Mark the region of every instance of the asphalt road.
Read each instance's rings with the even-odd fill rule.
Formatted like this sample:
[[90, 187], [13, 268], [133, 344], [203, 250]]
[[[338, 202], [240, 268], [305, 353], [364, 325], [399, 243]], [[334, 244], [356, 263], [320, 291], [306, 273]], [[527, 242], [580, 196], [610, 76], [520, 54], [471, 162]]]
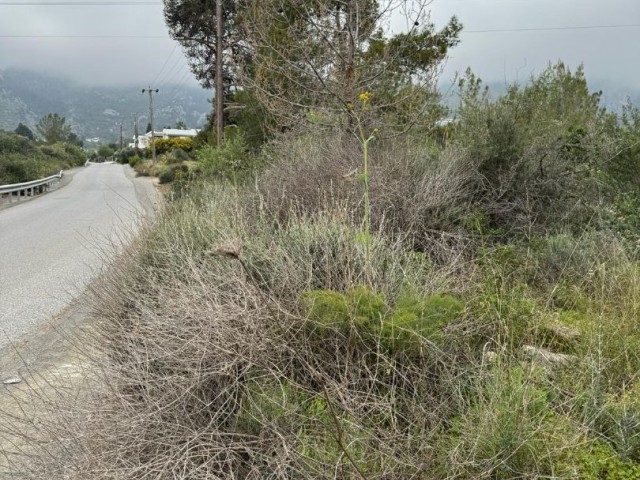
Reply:
[[118, 164], [94, 164], [77, 171], [69, 183], [55, 191], [7, 209], [0, 210], [0, 351], [20, 341], [37, 327], [48, 321], [70, 304], [108, 263], [114, 252], [134, 234], [155, 201], [153, 187], [148, 180], [135, 179], [129, 168]]

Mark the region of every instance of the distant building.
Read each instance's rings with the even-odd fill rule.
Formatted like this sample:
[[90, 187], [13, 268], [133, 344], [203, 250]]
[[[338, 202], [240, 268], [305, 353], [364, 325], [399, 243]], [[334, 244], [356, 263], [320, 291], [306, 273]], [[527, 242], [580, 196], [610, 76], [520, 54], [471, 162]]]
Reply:
[[[193, 138], [201, 131], [198, 129], [164, 129], [161, 131], [155, 131], [153, 135], [156, 139], [183, 138]], [[143, 149], [150, 147], [152, 137], [151, 132], [147, 132], [147, 133], [138, 137], [138, 148]], [[133, 137], [134, 143], [129, 143], [129, 148], [135, 148], [135, 137]]]

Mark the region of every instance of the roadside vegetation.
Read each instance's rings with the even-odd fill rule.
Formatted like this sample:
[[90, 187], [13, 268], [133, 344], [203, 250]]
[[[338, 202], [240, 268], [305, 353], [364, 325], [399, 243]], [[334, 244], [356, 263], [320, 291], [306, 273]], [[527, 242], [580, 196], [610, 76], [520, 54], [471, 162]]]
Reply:
[[[252, 72], [266, 70], [245, 82], [246, 109], [261, 113], [259, 129], [255, 117], [232, 116], [221, 147], [207, 131], [189, 148], [168, 148], [159, 155], [163, 173], [172, 169], [173, 189], [165, 209], [95, 287], [95, 328], [91, 352], [99, 365], [86, 410], [70, 410], [46, 424], [52, 439], [44, 455], [24, 457], [31, 477], [201, 479], [209, 478], [352, 479], [537, 478], [640, 479], [640, 178], [640, 113], [631, 105], [618, 116], [599, 107], [599, 93], [590, 91], [581, 67], [572, 71], [560, 62], [494, 100], [471, 71], [459, 81], [460, 103], [453, 122], [435, 123], [448, 114], [438, 101], [429, 72], [436, 69], [457, 37], [456, 21], [440, 33], [425, 27], [417, 45], [440, 45], [434, 58], [412, 57], [418, 65], [405, 70], [391, 61], [366, 89], [346, 75], [341, 84], [348, 101], [340, 102], [315, 82], [287, 97], [276, 94], [306, 58], [299, 49], [280, 59], [274, 77], [267, 76], [275, 52], [285, 52], [287, 34], [300, 34], [303, 10], [288, 2], [274, 2], [292, 9], [294, 29], [274, 32], [252, 23], [272, 48], [257, 50]], [[377, 52], [360, 45], [361, 75], [408, 39], [380, 40]]]
[[20, 124], [14, 132], [0, 131], [0, 185], [26, 182], [49, 176], [63, 170], [85, 164], [86, 157], [77, 138], [65, 124], [64, 117], [49, 114], [42, 119], [38, 125], [38, 131], [44, 140], [38, 140], [35, 135], [27, 126]]

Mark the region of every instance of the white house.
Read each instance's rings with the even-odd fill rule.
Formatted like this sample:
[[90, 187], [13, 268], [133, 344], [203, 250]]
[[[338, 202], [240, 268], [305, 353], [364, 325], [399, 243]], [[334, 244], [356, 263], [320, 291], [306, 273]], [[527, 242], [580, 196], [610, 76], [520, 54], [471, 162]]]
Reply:
[[[164, 129], [161, 131], [155, 131], [153, 135], [156, 139], [163, 138], [161, 139], [178, 138], [193, 138], [201, 131], [198, 129]], [[152, 135], [150, 131], [145, 134], [138, 137], [138, 148], [143, 149], [150, 147]], [[130, 143], [128, 147], [135, 148], [135, 136], [134, 138], [134, 143]]]

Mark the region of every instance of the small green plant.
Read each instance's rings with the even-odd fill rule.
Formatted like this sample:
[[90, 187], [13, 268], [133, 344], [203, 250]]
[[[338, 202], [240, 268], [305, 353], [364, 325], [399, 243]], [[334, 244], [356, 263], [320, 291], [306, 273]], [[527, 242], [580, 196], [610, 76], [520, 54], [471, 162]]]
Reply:
[[623, 460], [640, 462], [640, 384], [637, 383], [618, 395], [610, 394], [606, 397], [601, 414], [597, 422], [600, 430], [604, 437], [608, 439]]
[[576, 456], [579, 472], [579, 478], [586, 480], [640, 480], [640, 464], [629, 461], [625, 461], [615, 452], [611, 446], [602, 440], [598, 440], [585, 445], [577, 452]]
[[159, 174], [158, 178], [160, 184], [164, 184], [173, 182], [175, 180], [179, 180], [185, 177], [188, 173], [188, 167], [183, 164], [179, 164], [175, 165], [171, 165], [166, 168]]
[[407, 292], [399, 298], [391, 315], [382, 322], [380, 336], [383, 343], [392, 351], [400, 351], [418, 353], [425, 339], [433, 341], [440, 336], [442, 327], [460, 317], [464, 309], [463, 303], [456, 297], [446, 294], [437, 294], [426, 297], [422, 297], [412, 292]]
[[[371, 134], [366, 134], [363, 120], [361, 114], [354, 112], [351, 105], [349, 110], [355, 120], [357, 128], [357, 137], [362, 147], [362, 170], [358, 176], [363, 181], [363, 197], [364, 203], [363, 230], [360, 236], [360, 239], [364, 245], [365, 249], [365, 258], [367, 266], [367, 274], [370, 275], [370, 260], [371, 238], [371, 213], [370, 200], [369, 177], [369, 145], [375, 138], [378, 129], [376, 127]], [[371, 92], [364, 92], [359, 95], [359, 99], [361, 103], [361, 112], [365, 112], [371, 109], [370, 101], [372, 96]]]
[[304, 292], [302, 300], [303, 310], [316, 333], [325, 334], [331, 330], [339, 330], [346, 331], [353, 326], [362, 334], [369, 334], [367, 338], [379, 339], [384, 347], [393, 352], [418, 353], [425, 339], [436, 340], [440, 334], [442, 327], [461, 316], [464, 309], [463, 303], [456, 297], [446, 294], [437, 294], [423, 297], [413, 292], [407, 292], [400, 297], [393, 308], [388, 305], [383, 294], [374, 292], [369, 286], [357, 286], [348, 290], [346, 295], [330, 290], [319, 290]]
[[380, 324], [386, 312], [385, 299], [384, 295], [380, 293], [376, 293], [370, 288], [366, 286], [357, 286], [348, 290], [346, 297], [350, 315], [354, 323], [358, 326], [366, 326], [371, 329]]
[[207, 145], [196, 152], [196, 158], [202, 165], [204, 171], [215, 177], [220, 178], [236, 183], [240, 183], [244, 181], [248, 178], [256, 171], [260, 164], [260, 157], [249, 151], [248, 145], [242, 132], [239, 131], [225, 139], [224, 143], [219, 147]]
[[551, 472], [556, 459], [547, 455], [547, 446], [551, 437], [553, 413], [549, 408], [546, 392], [536, 386], [528, 374], [520, 366], [510, 369], [493, 372], [490, 377], [475, 389], [475, 397], [471, 399], [460, 416], [453, 420], [448, 436], [440, 445], [443, 461], [443, 471], [452, 476], [470, 478], [490, 478], [498, 480], [521, 478], [528, 472], [534, 479]]
[[312, 324], [315, 331], [320, 334], [326, 334], [332, 329], [340, 329], [347, 325], [350, 317], [349, 310], [345, 296], [337, 292], [330, 290], [316, 290], [303, 293], [302, 300], [302, 308], [308, 319]]

